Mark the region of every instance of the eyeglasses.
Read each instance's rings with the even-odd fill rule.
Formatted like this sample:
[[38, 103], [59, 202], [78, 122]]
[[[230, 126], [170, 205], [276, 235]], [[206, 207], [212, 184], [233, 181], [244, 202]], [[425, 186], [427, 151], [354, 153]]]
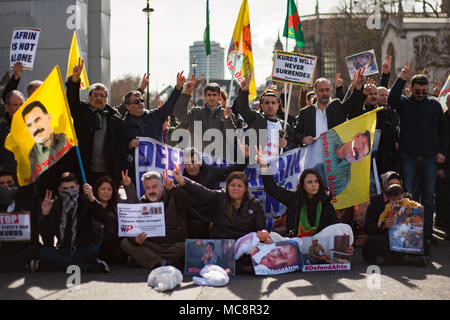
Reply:
[[94, 98], [106, 98], [107, 96], [103, 94], [92, 94], [91, 96]]
[[423, 94], [421, 95], [426, 95], [428, 94], [428, 90], [413, 90], [413, 93], [416, 95]]
[[136, 100], [133, 102], [130, 103], [132, 104], [137, 104], [135, 105], [142, 103], [144, 103], [145, 100], [141, 98], [141, 99]]

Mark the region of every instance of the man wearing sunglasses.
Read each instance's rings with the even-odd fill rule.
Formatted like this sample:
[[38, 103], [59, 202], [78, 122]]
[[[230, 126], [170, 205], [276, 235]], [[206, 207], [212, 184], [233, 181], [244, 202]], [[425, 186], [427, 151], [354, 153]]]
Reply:
[[399, 112], [400, 120], [400, 139], [399, 137], [401, 171], [404, 181], [404, 186], [407, 192], [414, 195], [414, 199], [418, 197], [416, 186], [417, 177], [421, 175], [421, 188], [422, 203], [425, 207], [424, 218], [424, 237], [432, 243], [436, 241], [432, 238], [433, 228], [434, 198], [438, 164], [444, 163], [447, 155], [448, 143], [448, 132], [447, 123], [440, 104], [437, 100], [428, 98], [428, 78], [423, 74], [412, 76], [410, 90], [411, 96], [402, 96], [402, 91], [409, 77], [412, 62], [405, 61], [405, 65], [390, 92], [388, 98], [388, 104]]
[[[177, 73], [177, 81], [176, 86], [165, 103], [161, 107], [151, 110], [146, 110], [142, 93], [139, 91], [130, 91], [124, 97], [123, 104], [127, 111], [123, 120], [122, 145], [121, 149], [126, 153], [124, 167], [128, 169], [130, 178], [135, 182], [135, 165], [134, 158], [135, 148], [140, 145], [137, 137], [148, 137], [162, 142], [162, 127], [168, 116], [172, 114], [175, 104], [179, 100], [181, 92], [186, 81], [183, 72]], [[193, 89], [193, 83], [190, 81], [186, 86], [185, 90], [189, 95]], [[183, 103], [187, 106], [188, 100], [185, 99]]]

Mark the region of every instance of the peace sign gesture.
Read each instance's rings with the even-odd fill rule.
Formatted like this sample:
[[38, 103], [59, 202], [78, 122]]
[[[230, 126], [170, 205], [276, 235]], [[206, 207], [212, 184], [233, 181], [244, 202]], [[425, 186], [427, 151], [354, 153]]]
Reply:
[[401, 71], [401, 73], [400, 77], [404, 80], [407, 81], [410, 74], [410, 73], [412, 62], [405, 59], [405, 63], [404, 67]]
[[241, 83], [241, 90], [244, 91], [248, 91], [249, 89], [250, 83], [252, 76], [252, 74], [251, 73], [247, 73], [246, 75], [245, 73], [244, 79]]
[[174, 185], [174, 181], [168, 176], [168, 171], [169, 170], [165, 169], [163, 171], [163, 180], [165, 189], [169, 191], [169, 190], [173, 189]]
[[260, 145], [259, 148], [256, 146], [255, 145], [255, 149], [257, 156], [256, 160], [258, 164], [261, 168], [268, 168], [268, 166], [266, 162], [264, 161], [263, 156], [262, 148]]
[[179, 72], [181, 73], [177, 73], [177, 80], [176, 89], [178, 90], [182, 90], [184, 85], [186, 81], [186, 79], [183, 75], [183, 73], [184, 71]]
[[132, 184], [132, 180], [131, 179], [128, 175], [128, 170], [124, 171], [126, 172], [124, 173], [123, 169], [121, 172], [122, 178], [122, 183], [124, 187], [127, 187], [131, 185]]
[[182, 164], [178, 164], [174, 163], [174, 169], [172, 172], [175, 179], [180, 186], [184, 186], [186, 183], [186, 182], [182, 174], [181, 165]]
[[385, 55], [385, 61], [383, 62], [382, 67], [383, 74], [390, 74], [391, 72], [391, 70], [392, 56]]
[[52, 195], [52, 191], [47, 189], [46, 192], [44, 199], [41, 204], [42, 214], [45, 216], [47, 216], [50, 212], [52, 208], [53, 204]]
[[83, 69], [84, 61], [81, 57], [79, 57], [78, 62], [79, 63], [75, 65], [73, 69], [72, 76], [72, 81], [76, 83], [77, 82], [80, 80], [81, 74]]
[[193, 91], [198, 80], [196, 77], [194, 81], [194, 76], [192, 75], [190, 80], [186, 85], [185, 89], [185, 93], [191, 95]]
[[146, 91], [145, 90], [149, 84], [149, 78], [150, 74], [145, 73], [142, 80], [140, 86], [140, 88], [142, 91]]

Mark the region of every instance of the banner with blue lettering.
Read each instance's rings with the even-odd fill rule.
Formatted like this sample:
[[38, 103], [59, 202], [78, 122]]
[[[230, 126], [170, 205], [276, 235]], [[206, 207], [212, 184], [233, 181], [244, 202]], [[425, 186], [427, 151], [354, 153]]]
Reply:
[[[162, 143], [152, 138], [138, 137], [140, 144], [135, 153], [136, 179], [137, 193], [141, 197], [144, 193], [141, 177], [148, 171], [156, 171], [162, 173], [163, 169], [168, 169], [169, 177], [173, 178], [172, 171], [174, 168], [173, 163], [182, 164], [183, 154], [182, 150]], [[298, 148], [284, 153], [279, 158], [269, 163], [273, 173], [276, 182], [287, 189], [295, 190], [298, 178], [302, 170], [302, 164], [306, 148]], [[281, 216], [286, 211], [286, 207], [265, 193], [260, 171], [260, 168], [256, 163], [248, 166], [244, 173], [246, 173], [249, 179], [249, 191], [253, 193], [256, 197], [260, 199], [262, 204], [265, 209], [266, 218]], [[222, 159], [202, 154], [202, 162], [208, 164], [215, 166], [224, 166], [233, 164]], [[223, 180], [221, 187], [226, 186]]]

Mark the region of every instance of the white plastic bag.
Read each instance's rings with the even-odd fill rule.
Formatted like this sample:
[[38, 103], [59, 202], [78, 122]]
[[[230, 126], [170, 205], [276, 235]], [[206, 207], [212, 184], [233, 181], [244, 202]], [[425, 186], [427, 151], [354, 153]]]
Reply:
[[200, 277], [194, 276], [193, 279], [194, 283], [198, 285], [203, 285], [208, 286], [219, 287], [226, 286], [229, 282], [229, 277], [227, 273], [224, 269], [219, 266], [215, 265], [206, 265], [200, 272]]
[[150, 275], [149, 273], [147, 284], [156, 290], [161, 292], [173, 289], [181, 283], [183, 279], [182, 273], [176, 268], [172, 266], [162, 266], [151, 271]]

